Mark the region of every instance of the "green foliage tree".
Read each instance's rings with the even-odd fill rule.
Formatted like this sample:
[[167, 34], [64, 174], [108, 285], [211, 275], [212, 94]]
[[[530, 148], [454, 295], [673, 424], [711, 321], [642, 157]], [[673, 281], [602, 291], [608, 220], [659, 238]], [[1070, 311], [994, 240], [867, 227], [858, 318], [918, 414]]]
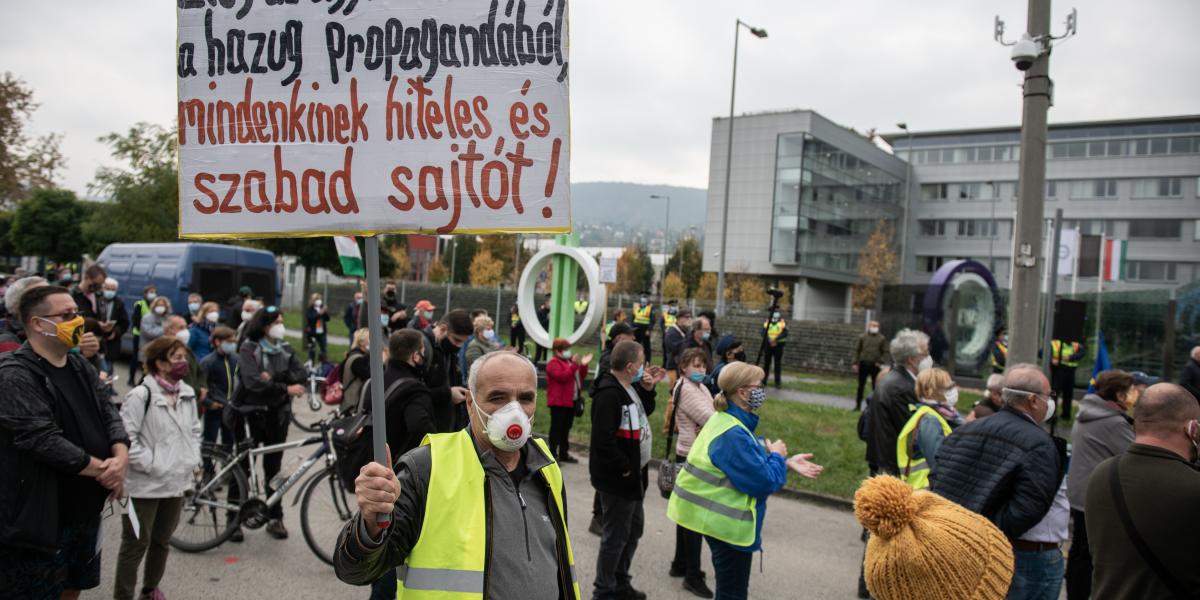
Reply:
[[[480, 245], [476, 237], [472, 235], [456, 235], [444, 248], [442, 254], [442, 261], [448, 276], [453, 275], [453, 283], [460, 284], [468, 284], [470, 279], [470, 266]], [[450, 264], [453, 258], [454, 264]]]
[[54, 188], [55, 173], [66, 164], [59, 148], [61, 137], [55, 133], [32, 140], [26, 131], [26, 127], [38, 105], [33, 101], [33, 92], [26, 84], [11, 73], [7, 72], [0, 78], [0, 208], [11, 208], [20, 201], [29, 197], [35, 188]]
[[678, 274], [686, 290], [686, 297], [691, 297], [699, 288], [702, 275], [702, 252], [698, 240], [694, 237], [689, 236], [678, 243], [673, 253], [667, 262], [665, 272]]
[[148, 123], [138, 123], [123, 134], [112, 133], [99, 139], [112, 149], [113, 157], [124, 163], [123, 167], [100, 167], [89, 190], [108, 199], [97, 204], [81, 229], [89, 252], [97, 253], [109, 244], [117, 242], [165, 242], [178, 240], [178, 182], [175, 153], [177, 136], [174, 130]]
[[649, 255], [643, 246], [631, 245], [626, 247], [618, 261], [617, 286], [618, 291], [629, 294], [637, 294], [649, 288], [654, 274]]
[[85, 249], [80, 230], [88, 209], [77, 199], [74, 193], [68, 190], [36, 189], [26, 201], [20, 203], [13, 218], [9, 235], [14, 251], [23, 255], [41, 256], [57, 262], [77, 261]]

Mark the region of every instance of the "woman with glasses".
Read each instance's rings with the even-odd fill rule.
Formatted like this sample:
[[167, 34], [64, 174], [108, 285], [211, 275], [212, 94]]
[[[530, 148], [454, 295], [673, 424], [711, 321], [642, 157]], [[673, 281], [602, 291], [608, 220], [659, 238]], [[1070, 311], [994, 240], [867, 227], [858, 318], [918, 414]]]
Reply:
[[183, 504], [184, 493], [193, 486], [193, 472], [201, 461], [200, 449], [201, 429], [195, 390], [183, 381], [189, 369], [186, 346], [176, 338], [160, 337], [145, 347], [145, 379], [127, 394], [120, 413], [130, 439], [129, 466], [125, 486], [139, 523], [139, 531], [134, 532], [132, 519], [127, 515], [124, 519], [113, 597], [118, 600], [133, 600], [138, 577], [138, 568], [145, 556], [145, 565], [139, 598], [156, 600], [166, 598], [157, 587], [164, 573], [169, 550], [169, 540], [176, 527]]
[[817, 478], [823, 468], [807, 460], [812, 454], [800, 454], [787, 458], [787, 445], [781, 440], [768, 441], [755, 435], [765, 398], [763, 369], [747, 363], [733, 363], [724, 368], [718, 380], [721, 391], [714, 399], [714, 411], [693, 443], [684, 467], [679, 471], [668, 506], [668, 517], [682, 527], [703, 534], [711, 550], [718, 599], [743, 599], [747, 598], [753, 553], [761, 549], [761, 536], [767, 497], [784, 486], [789, 468], [804, 477]]
[[[245, 339], [240, 348], [238, 361], [242, 391], [239, 395], [239, 404], [268, 407], [267, 412], [250, 414], [247, 418], [254, 440], [263, 446], [285, 442], [291, 417], [291, 399], [304, 394], [307, 372], [286, 340], [283, 314], [274, 306], [269, 306], [257, 312], [245, 326]], [[282, 452], [263, 455], [262, 461], [267, 494], [274, 493], [274, 478], [281, 470]], [[282, 502], [271, 509], [267, 529], [268, 534], [277, 539], [287, 539], [288, 533], [282, 522]]]

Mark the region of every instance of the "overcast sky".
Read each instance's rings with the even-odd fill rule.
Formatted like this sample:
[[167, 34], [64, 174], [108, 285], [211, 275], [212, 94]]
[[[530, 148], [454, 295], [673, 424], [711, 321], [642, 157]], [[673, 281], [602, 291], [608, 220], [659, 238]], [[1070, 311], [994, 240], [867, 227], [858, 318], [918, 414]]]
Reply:
[[[621, 181], [706, 187], [711, 118], [728, 112], [734, 22], [737, 17], [769, 31], [767, 40], [742, 35], [736, 111], [740, 112], [810, 107], [844, 126], [889, 132], [905, 120], [913, 131], [1019, 124], [1021, 103], [1018, 76], [1007, 51], [992, 40], [992, 18], [997, 13], [1007, 21], [1010, 40], [1025, 30], [1026, 2], [896, 1], [813, 2], [806, 0], [572, 0], [571, 9], [572, 180], [577, 181]], [[52, 2], [5, 2], [0, 21], [0, 69], [12, 71], [32, 87], [41, 106], [34, 118], [34, 131], [62, 133], [69, 165], [60, 183], [83, 194], [98, 167], [113, 162], [97, 137], [144, 120], [169, 125], [175, 117], [175, 2], [168, 0], [61, 0]], [[1079, 34], [1054, 51], [1050, 65], [1057, 95], [1049, 118], [1054, 122], [1200, 113], [1200, 1], [1173, 0], [1133, 3], [1124, 0], [1093, 0], [1079, 3]], [[1053, 31], [1060, 34], [1071, 5], [1060, 2], [1053, 7]]]

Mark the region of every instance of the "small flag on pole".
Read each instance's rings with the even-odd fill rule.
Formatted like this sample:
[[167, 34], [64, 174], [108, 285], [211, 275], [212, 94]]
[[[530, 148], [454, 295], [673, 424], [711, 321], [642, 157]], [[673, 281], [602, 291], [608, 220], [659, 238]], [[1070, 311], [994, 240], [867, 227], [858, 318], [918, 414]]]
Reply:
[[351, 277], [349, 276], [365, 277], [364, 263], [360, 250], [354, 237], [333, 237], [335, 246], [342, 268], [344, 276]]
[[1098, 332], [1098, 341], [1096, 357], [1088, 389], [1088, 393], [1095, 393], [1095, 388], [1096, 378], [1101, 372], [1112, 369], [1108, 352], [1106, 348], [1102, 331]]
[[1105, 281], [1118, 281], [1126, 279], [1127, 241], [1121, 240], [1108, 239], [1104, 241], [1105, 246], [1103, 254], [1104, 260], [1101, 266], [1103, 277]]

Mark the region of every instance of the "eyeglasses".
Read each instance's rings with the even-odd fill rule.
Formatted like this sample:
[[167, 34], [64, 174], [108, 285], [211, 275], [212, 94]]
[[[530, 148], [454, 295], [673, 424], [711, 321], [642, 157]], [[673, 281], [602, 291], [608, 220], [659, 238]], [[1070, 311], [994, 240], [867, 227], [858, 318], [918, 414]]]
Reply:
[[55, 314], [50, 314], [38, 316], [40, 318], [49, 320], [52, 319], [61, 319], [62, 322], [67, 322], [75, 319], [81, 314], [77, 309]]

